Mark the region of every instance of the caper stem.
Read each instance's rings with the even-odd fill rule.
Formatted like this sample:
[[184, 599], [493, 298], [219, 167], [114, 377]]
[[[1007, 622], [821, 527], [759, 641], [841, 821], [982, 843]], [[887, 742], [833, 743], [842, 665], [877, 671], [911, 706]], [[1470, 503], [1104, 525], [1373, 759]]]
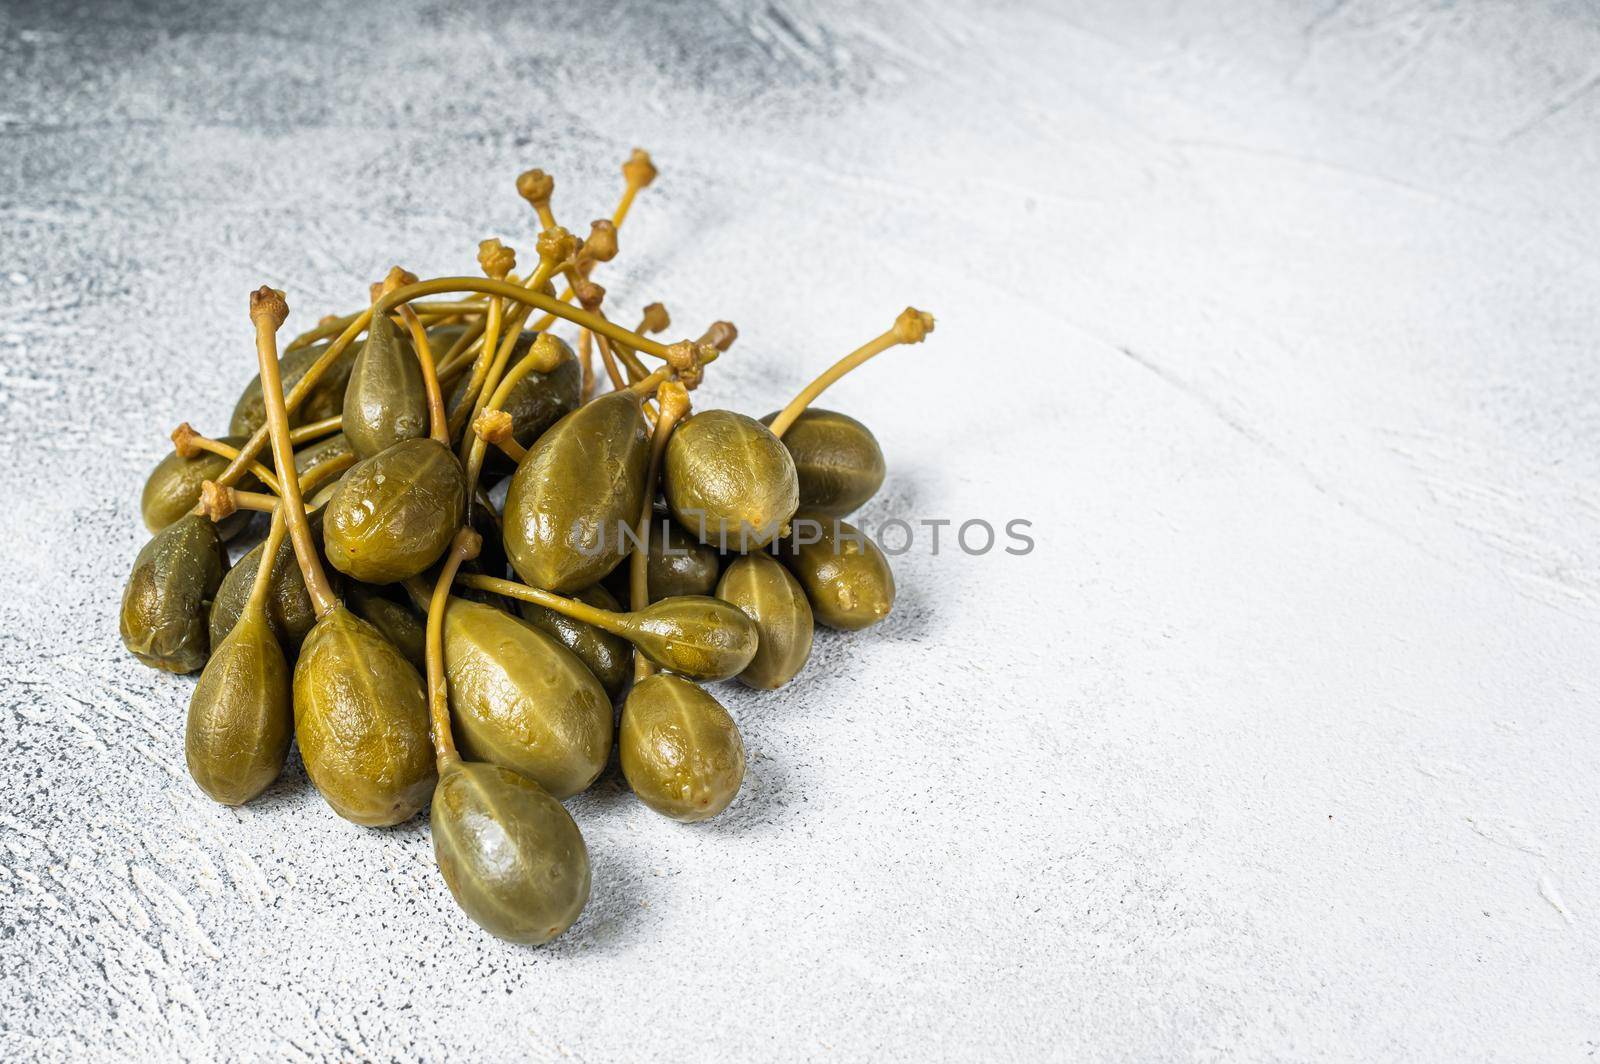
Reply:
[[[356, 338], [365, 330], [371, 319], [371, 307], [355, 317], [339, 336], [316, 360], [283, 398], [285, 417], [297, 409], [320, 379]], [[269, 433], [269, 424], [262, 424], [251, 436], [244, 446], [240, 448], [240, 456], [234, 459], [217, 479], [218, 483], [225, 486], [235, 484], [247, 469], [248, 462], [258, 456], [267, 444]], [[263, 392], [265, 397], [265, 381], [263, 377]]]
[[[648, 556], [656, 488], [660, 476], [663, 456], [669, 438], [678, 420], [688, 412], [689, 405], [686, 389], [674, 382], [664, 382], [659, 386], [657, 397], [660, 412], [653, 430], [645, 493], [635, 530], [636, 541], [629, 559], [630, 606], [636, 612], [649, 606], [648, 578]], [[635, 682], [642, 681], [655, 673], [655, 666], [642, 654], [635, 654]]]
[[[189, 447], [214, 454], [230, 460], [235, 460], [240, 453], [238, 449], [224, 442], [207, 438], [196, 433], [185, 423], [172, 435], [180, 455]], [[275, 494], [281, 494], [277, 479], [272, 472], [258, 462], [252, 461], [247, 464], [248, 471], [264, 484]]]
[[813, 400], [841, 377], [881, 352], [897, 345], [919, 343], [934, 329], [934, 318], [929, 314], [909, 307], [898, 316], [890, 329], [844, 357], [826, 370], [805, 387], [779, 414], [770, 426], [773, 435], [780, 438]]
[[433, 588], [429, 604], [425, 636], [425, 661], [428, 680], [432, 735], [438, 767], [442, 771], [446, 766], [460, 760], [450, 726], [448, 688], [443, 657], [443, 625], [451, 586], [462, 562], [476, 557], [481, 547], [481, 537], [470, 528], [463, 527], [457, 530]]
[[538, 588], [499, 578], [470, 573], [457, 576], [457, 581], [469, 587], [540, 605], [572, 618], [589, 624], [625, 639], [631, 639], [634, 632], [628, 614], [606, 610]]
[[291, 442], [297, 446], [309, 441], [316, 440], [342, 430], [342, 416], [337, 415], [319, 421], [303, 424], [292, 430], [290, 436]]
[[[276, 331], [287, 311], [281, 295], [265, 286], [252, 295], [251, 317], [256, 330], [256, 342], [266, 419], [265, 429], [270, 436], [276, 465], [280, 473], [280, 487], [290, 534], [316, 614], [320, 618], [332, 611], [338, 604], [321, 566], [304, 506], [291, 442], [286, 399], [283, 393], [276, 343]], [[274, 314], [273, 302], [283, 306], [283, 315]], [[322, 359], [300, 380], [302, 385]], [[229, 483], [219, 477], [218, 483]]]
[[264, 542], [262, 554], [243, 612], [259, 611], [263, 610], [270, 583], [270, 578], [278, 552], [286, 535], [287, 527], [281, 506], [274, 506], [269, 530]]
[[421, 368], [430, 418], [430, 436], [448, 449], [450, 440], [450, 432], [430, 342], [425, 329], [413, 309], [408, 305], [401, 305], [400, 313], [411, 333], [413, 344]]
[[892, 328], [843, 358], [827, 369], [798, 393], [773, 421], [770, 428], [774, 436], [781, 438], [791, 425], [818, 396], [841, 377], [878, 354], [902, 343], [895, 330]]
[[[331, 336], [337, 335], [351, 323], [361, 316], [359, 312], [334, 318], [319, 324], [311, 330], [298, 335], [283, 348], [284, 353], [294, 351]], [[482, 314], [483, 308], [480, 303], [469, 301], [436, 302], [423, 305], [418, 308], [419, 315], [429, 319], [435, 317], [446, 319], [464, 314]]]

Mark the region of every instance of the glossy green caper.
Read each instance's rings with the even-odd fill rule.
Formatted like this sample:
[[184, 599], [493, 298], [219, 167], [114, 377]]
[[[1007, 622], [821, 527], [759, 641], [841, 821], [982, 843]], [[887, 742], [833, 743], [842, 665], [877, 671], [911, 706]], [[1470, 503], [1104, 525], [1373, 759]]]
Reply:
[[558, 799], [582, 792], [597, 778], [609, 754], [613, 736], [612, 705], [598, 681], [573, 653], [539, 628], [495, 607], [454, 597], [448, 602], [443, 625], [443, 649], [454, 735], [465, 757], [504, 766], [526, 775]]
[[341, 429], [359, 458], [367, 459], [398, 443], [426, 435], [428, 428], [427, 400], [419, 361], [409, 342], [401, 334], [387, 314], [374, 317], [366, 341], [353, 364], [343, 397]]
[[[362, 344], [357, 341], [345, 349], [320, 377], [296, 411], [289, 414], [290, 427], [339, 415], [342, 409], [344, 393], [353, 365]], [[230, 422], [229, 431], [231, 435], [248, 438], [265, 423], [265, 411], [260, 380], [258, 375], [247, 386], [237, 402]], [[280, 358], [280, 371], [285, 394], [292, 390], [314, 362], [327, 350], [331, 344], [324, 342], [291, 351]]]
[[745, 771], [745, 753], [739, 730], [725, 709], [698, 685], [669, 673], [658, 673], [635, 685], [624, 704], [619, 730], [619, 751], [622, 770], [632, 789], [649, 808], [673, 819], [689, 822], [707, 819], [725, 809], [739, 791]]
[[740, 609], [720, 599], [707, 596], [680, 596], [666, 599], [625, 615], [627, 636], [638, 651], [662, 667], [696, 680], [709, 682], [735, 677], [747, 667], [758, 649], [759, 637], [755, 624]]
[[[291, 652], [298, 648], [316, 621], [316, 615], [291, 543], [285, 538], [278, 548], [270, 576], [265, 607], [266, 619], [272, 635]], [[224, 577], [212, 601], [209, 614], [209, 633], [212, 646], [218, 646], [234, 627], [243, 613], [266, 546], [265, 540], [240, 558]], [[308, 518], [314, 531], [320, 528], [320, 512]]]
[[628, 541], [621, 531], [637, 520], [643, 498], [649, 461], [649, 434], [637, 394], [627, 391], [606, 393], [567, 415], [536, 440], [512, 477], [503, 513], [504, 543], [511, 565], [526, 583], [562, 594], [591, 586], [617, 565], [627, 553]]
[[191, 697], [186, 724], [185, 745], [187, 767], [198, 786], [212, 799], [226, 805], [240, 805], [258, 796], [279, 776], [287, 756], [293, 731], [290, 673], [284, 653], [262, 609], [250, 609], [213, 649]]
[[437, 864], [456, 902], [473, 921], [499, 938], [523, 944], [539, 944], [554, 938], [575, 922], [587, 901], [590, 889], [590, 869], [586, 847], [578, 828], [561, 803], [528, 777], [506, 767], [477, 762], [455, 761], [442, 771], [432, 800], [431, 825]]
[[295, 452], [294, 464], [298, 475], [303, 477], [313, 468], [330, 460], [355, 452], [349, 440], [343, 433], [339, 432], [309, 444]]
[[306, 637], [293, 675], [294, 728], [309, 777], [328, 803], [341, 817], [373, 827], [401, 823], [415, 814], [427, 800], [436, 780], [426, 696], [421, 678], [409, 661], [371, 625], [340, 605], [323, 616]]
[[371, 624], [422, 673], [426, 668], [425, 645], [425, 622], [408, 607], [383, 595], [370, 585], [353, 583], [346, 592], [347, 605], [357, 615]]
[[158, 531], [137, 555], [122, 596], [119, 623], [121, 637], [127, 649], [146, 665], [177, 673], [187, 673], [202, 668], [208, 656], [207, 608], [227, 569], [226, 551], [213, 523], [204, 517], [189, 515]]
[[[800, 507], [808, 511], [838, 516], [848, 515], [873, 497], [882, 485], [887, 471], [884, 456], [876, 438], [864, 424], [842, 413], [815, 408], [805, 411], [789, 426], [781, 440], [793, 458], [797, 473]], [[777, 415], [776, 411], [760, 420], [769, 426]]]
[[370, 584], [392, 583], [420, 573], [441, 556], [464, 517], [466, 485], [464, 473], [454, 453], [430, 437], [404, 441], [357, 464], [345, 473], [325, 508], [324, 543], [328, 562], [343, 573]]
[[[720, 574], [721, 558], [717, 551], [688, 533], [669, 518], [658, 516], [652, 527], [647, 552], [647, 587], [649, 600], [653, 602], [675, 596], [712, 594]], [[614, 570], [607, 580], [610, 590], [626, 599], [629, 593], [629, 566], [623, 565]]]
[[[559, 352], [559, 362], [549, 373], [530, 372], [515, 383], [499, 408], [512, 418], [513, 438], [526, 449], [560, 419], [577, 408], [581, 400], [581, 369], [575, 356], [566, 343], [553, 336]], [[497, 447], [486, 451], [485, 473], [498, 479], [512, 471], [512, 463]], [[519, 335], [507, 365], [508, 370], [524, 359], [539, 336], [537, 332], [525, 331]], [[448, 408], [453, 415], [465, 401], [469, 374], [464, 376], [453, 392]]]
[[895, 598], [895, 584], [889, 564], [879, 547], [854, 526], [831, 516], [802, 512], [795, 518], [793, 534], [780, 543], [778, 559], [794, 574], [809, 599], [816, 621], [838, 630], [858, 630], [877, 624], [890, 614]]
[[791, 454], [770, 430], [755, 419], [727, 410], [707, 410], [692, 415], [676, 428], [667, 444], [662, 476], [663, 492], [675, 519], [703, 542], [725, 549], [744, 551], [764, 547], [778, 537], [798, 507], [798, 480]]
[[749, 665], [737, 676], [740, 681], [753, 688], [768, 690], [778, 688], [793, 678], [805, 664], [811, 652], [814, 630], [813, 612], [801, 586], [784, 566], [765, 553], [755, 553], [736, 558], [722, 576], [716, 588], [717, 597], [736, 606], [754, 622], [759, 634], [759, 646]]
[[[191, 457], [185, 457], [172, 450], [157, 465], [147, 479], [141, 498], [141, 512], [146, 527], [154, 533], [191, 513], [199, 500], [203, 481], [216, 479], [230, 463], [227, 458], [208, 452], [201, 452]], [[240, 511], [217, 523], [218, 534], [225, 540], [230, 539], [248, 524], [252, 514]], [[255, 478], [246, 476], [238, 485], [242, 490], [257, 490]], [[236, 447], [245, 442], [242, 438], [229, 436], [221, 440]]]
[[[612, 702], [619, 698], [628, 685], [632, 673], [633, 655], [632, 645], [625, 640], [590, 624], [569, 617], [540, 605], [519, 601], [518, 608], [524, 619], [558, 640], [579, 658], [600, 683]], [[618, 612], [620, 607], [615, 597], [602, 586], [597, 585], [573, 593], [571, 597], [600, 609]]]

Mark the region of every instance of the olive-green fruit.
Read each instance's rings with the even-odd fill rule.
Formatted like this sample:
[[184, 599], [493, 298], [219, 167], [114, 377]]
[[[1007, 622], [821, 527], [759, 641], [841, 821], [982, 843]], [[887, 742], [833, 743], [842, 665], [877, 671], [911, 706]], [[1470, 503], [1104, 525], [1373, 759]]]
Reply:
[[701, 687], [680, 677], [662, 672], [637, 683], [624, 703], [619, 731], [619, 750], [622, 770], [632, 789], [648, 807], [675, 820], [690, 822], [708, 819], [726, 808], [741, 787], [745, 766], [745, 752], [739, 730], [728, 712]]
[[[296, 651], [316, 621], [315, 611], [290, 541], [285, 537], [275, 556], [265, 601], [266, 620], [272, 634], [287, 650]], [[248, 600], [266, 545], [264, 540], [241, 557], [223, 578], [211, 604], [209, 615], [210, 644], [214, 647], [220, 645], [238, 621]], [[310, 515], [309, 521], [314, 532], [320, 529], [321, 514]]]
[[[559, 351], [559, 362], [549, 373], [530, 372], [515, 383], [499, 408], [512, 417], [513, 437], [524, 448], [529, 447], [558, 420], [578, 407], [581, 399], [581, 368], [570, 347], [553, 336]], [[486, 474], [498, 478], [512, 471], [512, 463], [497, 446], [487, 449], [484, 467]], [[539, 336], [536, 332], [524, 331], [519, 336], [507, 365], [508, 370], [524, 359]], [[465, 401], [469, 373], [464, 375], [452, 394], [449, 405], [453, 415]]]
[[319, 620], [305, 639], [293, 676], [294, 727], [307, 774], [336, 814], [361, 825], [380, 826], [402, 823], [425, 804], [436, 780], [425, 689], [416, 668], [376, 628], [339, 605]]
[[738, 607], [709, 596], [681, 596], [666, 599], [625, 615], [626, 634], [638, 651], [660, 666], [696, 680], [711, 681], [733, 678], [747, 667], [758, 649], [759, 637], [755, 624]]
[[219, 587], [227, 567], [226, 551], [213, 523], [204, 517], [193, 515], [182, 518], [156, 533], [137, 555], [122, 596], [119, 623], [121, 637], [127, 649], [146, 665], [177, 673], [190, 673], [204, 666], [208, 652], [207, 606]]
[[[227, 458], [208, 452], [202, 452], [187, 458], [172, 450], [159, 462], [146, 481], [141, 498], [141, 511], [146, 527], [153, 533], [190, 514], [199, 500], [203, 481], [216, 479], [230, 464]], [[225, 540], [230, 539], [248, 524], [253, 514], [241, 510], [217, 524], [218, 533]], [[259, 484], [248, 475], [237, 484], [243, 490], [256, 490]], [[246, 441], [238, 437], [224, 437], [221, 441], [237, 447]]]
[[754, 622], [760, 636], [756, 654], [738, 679], [750, 687], [767, 690], [778, 688], [793, 678], [808, 661], [813, 641], [814, 623], [812, 609], [800, 585], [784, 566], [764, 552], [737, 557], [722, 576], [716, 589], [717, 597], [736, 606]]
[[427, 398], [418, 357], [387, 315], [378, 315], [373, 318], [366, 342], [355, 359], [343, 397], [341, 429], [357, 455], [365, 460], [400, 442], [425, 436], [428, 428]]
[[347, 604], [352, 611], [371, 624], [423, 674], [426, 669], [426, 632], [424, 620], [405, 605], [384, 596], [370, 585], [353, 583], [346, 592]]
[[[675, 596], [712, 594], [720, 573], [721, 559], [716, 549], [700, 542], [669, 518], [658, 516], [651, 528], [647, 554], [647, 598], [652, 602]], [[608, 576], [609, 589], [626, 600], [630, 596], [630, 565], [621, 565]]]
[[610, 752], [613, 735], [612, 705], [598, 682], [571, 651], [540, 629], [493, 606], [452, 597], [444, 617], [443, 650], [455, 739], [465, 757], [511, 768], [531, 778], [559, 800], [582, 792], [598, 777]]
[[798, 484], [795, 466], [789, 452], [767, 427], [747, 416], [726, 410], [708, 410], [694, 414], [676, 428], [667, 444], [662, 477], [666, 502], [677, 521], [702, 541], [729, 550], [747, 551], [768, 545], [779, 536], [798, 507]]
[[895, 599], [895, 584], [888, 561], [876, 544], [852, 525], [832, 517], [803, 511], [796, 517], [794, 533], [779, 545], [779, 559], [795, 575], [811, 604], [816, 621], [839, 630], [859, 630], [876, 624], [889, 615]]
[[[812, 407], [804, 411], [785, 432], [782, 441], [791, 454], [797, 471], [800, 508], [841, 517], [851, 513], [873, 497], [882, 485], [886, 472], [884, 456], [876, 438], [864, 424], [844, 414]], [[772, 413], [760, 420], [769, 426], [778, 414]]]
[[[619, 698], [628, 685], [632, 673], [633, 653], [632, 645], [623, 639], [585, 622], [574, 619], [540, 605], [518, 601], [518, 608], [525, 620], [557, 639], [578, 657], [599, 682], [612, 702]], [[597, 608], [616, 612], [621, 609], [617, 601], [604, 587], [597, 585], [574, 593], [572, 597]]]
[[347, 436], [340, 432], [309, 444], [295, 452], [295, 463], [297, 474], [303, 478], [311, 469], [328, 461], [355, 452]]
[[[341, 414], [344, 393], [353, 365], [361, 346], [359, 341], [348, 346], [323, 374], [297, 409], [288, 416], [291, 427], [332, 417]], [[266, 422], [260, 378], [256, 376], [246, 387], [235, 407], [228, 430], [231, 435], [248, 438]], [[331, 345], [325, 342], [287, 352], [280, 360], [280, 370], [284, 392], [288, 394], [311, 366]]]
[[471, 507], [469, 517], [472, 528], [482, 539], [479, 554], [464, 565], [465, 570], [503, 579], [509, 572], [509, 565], [503, 546], [503, 526], [497, 512], [479, 500], [479, 504]]
[[566, 415], [535, 442], [511, 479], [503, 514], [504, 543], [509, 560], [522, 581], [561, 594], [594, 585], [626, 556], [630, 541], [620, 531], [636, 522], [643, 501], [649, 462], [649, 432], [636, 393], [621, 391], [604, 394]]
[[289, 666], [262, 610], [249, 610], [228, 635], [215, 646], [192, 694], [186, 724], [185, 747], [187, 766], [197, 785], [211, 798], [225, 805], [241, 805], [262, 793], [280, 775], [290, 746], [293, 724]]
[[521, 944], [539, 944], [554, 938], [575, 922], [589, 898], [590, 870], [586, 847], [578, 828], [561, 803], [528, 777], [500, 765], [458, 761], [447, 766], [439, 778], [430, 813], [436, 861], [455, 901], [472, 920], [497, 937]]
[[374, 584], [392, 583], [420, 573], [440, 557], [464, 519], [466, 485], [464, 473], [454, 453], [429, 437], [404, 441], [379, 454], [357, 463], [346, 472], [324, 510], [324, 545], [330, 565], [359, 580]]

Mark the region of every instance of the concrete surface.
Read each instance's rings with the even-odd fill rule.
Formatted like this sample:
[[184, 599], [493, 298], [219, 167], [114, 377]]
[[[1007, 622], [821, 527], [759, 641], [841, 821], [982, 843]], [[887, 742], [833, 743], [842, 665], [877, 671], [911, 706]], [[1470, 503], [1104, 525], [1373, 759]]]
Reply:
[[[1585, 1060], [1600, 1046], [1600, 679], [1600, 385], [1600, 14], [1586, 3], [873, 3], [701, 3], [248, 5], [6, 4], [0, 17], [0, 490], [5, 592], [0, 597], [0, 1045], [8, 1059], [970, 1060]], [[627, 313], [662, 298], [686, 329], [726, 315], [744, 332], [699, 399], [760, 414], [913, 302], [940, 318], [928, 345], [887, 355], [827, 396], [877, 429], [893, 473], [863, 518], [1032, 520], [1031, 555], [907, 552], [895, 617], [875, 632], [823, 636], [801, 681], [776, 695], [719, 686], [753, 754], [744, 793], [718, 822], [685, 828], [644, 811], [613, 777], [570, 804], [594, 855], [594, 900], [570, 934], [537, 951], [493, 942], [456, 912], [433, 865], [425, 822], [367, 832], [331, 816], [296, 765], [265, 799], [237, 812], [210, 805], [186, 778], [180, 740], [190, 683], [144, 670], [119, 647], [114, 609], [140, 530], [138, 489], [180, 419], [218, 432], [252, 365], [245, 293], [265, 281], [288, 290], [295, 327], [360, 303], [366, 284], [397, 260], [422, 274], [468, 270], [481, 237], [532, 246], [514, 175], [535, 164], [558, 175], [557, 211], [577, 226], [611, 208], [631, 146], [651, 147], [662, 167], [601, 278]]]

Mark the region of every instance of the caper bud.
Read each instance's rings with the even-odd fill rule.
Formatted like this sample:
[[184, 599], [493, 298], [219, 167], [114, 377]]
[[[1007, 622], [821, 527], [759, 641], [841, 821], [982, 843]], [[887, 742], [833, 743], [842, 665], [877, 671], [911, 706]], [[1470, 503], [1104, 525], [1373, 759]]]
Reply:
[[795, 576], [806, 593], [818, 622], [839, 630], [859, 630], [881, 622], [891, 611], [895, 596], [894, 578], [888, 562], [877, 545], [852, 525], [830, 516], [803, 512], [796, 517], [794, 533], [780, 544], [778, 557]]
[[[885, 480], [886, 468], [883, 453], [875, 437], [864, 424], [844, 414], [811, 407], [801, 413], [784, 434], [781, 440], [792, 456], [797, 472], [800, 507], [806, 511], [841, 516], [851, 513], [873, 497]], [[769, 426], [777, 416], [776, 411], [760, 420]]]
[[400, 442], [425, 436], [429, 425], [422, 371], [416, 355], [387, 315], [377, 315], [371, 322], [366, 342], [354, 361], [342, 401], [342, 432], [360, 458], [369, 458]]
[[432, 800], [431, 825], [437, 864], [456, 902], [474, 922], [502, 939], [525, 944], [543, 944], [571, 926], [586, 904], [590, 889], [590, 870], [586, 847], [575, 823], [562, 805], [534, 781], [511, 769], [486, 763], [453, 761], [441, 774]]
[[[154, 533], [193, 512], [200, 497], [201, 485], [205, 480], [215, 480], [229, 464], [229, 459], [204, 450], [188, 458], [172, 450], [160, 461], [147, 479], [141, 499], [141, 511], [146, 527]], [[218, 534], [225, 540], [232, 538], [249, 523], [251, 514], [239, 511], [217, 524]], [[223, 437], [222, 442], [238, 447], [246, 441], [239, 437]], [[254, 478], [248, 477], [240, 481], [241, 488], [253, 488]]]
[[562, 418], [534, 443], [512, 477], [503, 514], [504, 544], [513, 569], [532, 586], [563, 593], [591, 586], [613, 569], [627, 553], [628, 542], [619, 530], [637, 520], [644, 494], [649, 456], [649, 436], [636, 393], [623, 391], [604, 394]]
[[745, 551], [767, 546], [781, 533], [798, 507], [798, 486], [795, 465], [786, 447], [768, 428], [750, 417], [727, 410], [710, 410], [694, 414], [677, 427], [666, 446], [662, 485], [668, 506], [678, 522], [705, 543], [728, 549]]
[[800, 585], [784, 566], [765, 553], [754, 553], [734, 559], [716, 587], [717, 597], [736, 606], [754, 622], [759, 634], [759, 646], [750, 663], [737, 677], [740, 681], [753, 688], [774, 690], [791, 680], [807, 662], [812, 647], [814, 626], [812, 609]]
[[650, 808], [673, 819], [689, 822], [708, 819], [726, 808], [740, 789], [745, 769], [744, 747], [737, 727], [723, 706], [696, 684], [670, 673], [659, 673], [637, 682], [624, 703], [619, 732], [619, 748], [622, 771], [635, 793]]
[[305, 638], [293, 677], [294, 726], [307, 774], [337, 814], [360, 825], [379, 826], [401, 823], [415, 814], [427, 800], [435, 782], [434, 754], [430, 739], [427, 703], [421, 679], [412, 664], [369, 623], [339, 604], [322, 617]]
[[190, 514], [158, 531], [137, 555], [122, 597], [119, 626], [122, 639], [128, 650], [147, 665], [177, 673], [192, 672], [204, 666], [208, 652], [207, 606], [217, 591], [227, 567], [226, 551], [213, 523], [205, 517]]
[[429, 437], [403, 441], [347, 470], [327, 504], [324, 522], [324, 543], [328, 562], [343, 573], [368, 583], [385, 585], [420, 573], [441, 556], [464, 517], [466, 483], [462, 467], [448, 448]]
[[225, 805], [240, 805], [256, 797], [279, 776], [287, 755], [293, 731], [289, 666], [262, 610], [248, 610], [213, 650], [191, 697], [185, 732], [186, 763], [193, 778], [206, 795]]
[[509, 767], [534, 780], [558, 799], [582, 792], [597, 778], [609, 754], [613, 735], [612, 705], [600, 685], [576, 656], [544, 631], [495, 607], [452, 597], [444, 617], [443, 652], [455, 736], [464, 756]]
[[[590, 624], [534, 603], [519, 600], [518, 609], [524, 619], [558, 640], [578, 657], [601, 684], [611, 701], [615, 701], [627, 687], [632, 672], [633, 658], [632, 646], [625, 639]], [[571, 597], [600, 609], [616, 612], [620, 607], [615, 597], [601, 585], [574, 592]]]

